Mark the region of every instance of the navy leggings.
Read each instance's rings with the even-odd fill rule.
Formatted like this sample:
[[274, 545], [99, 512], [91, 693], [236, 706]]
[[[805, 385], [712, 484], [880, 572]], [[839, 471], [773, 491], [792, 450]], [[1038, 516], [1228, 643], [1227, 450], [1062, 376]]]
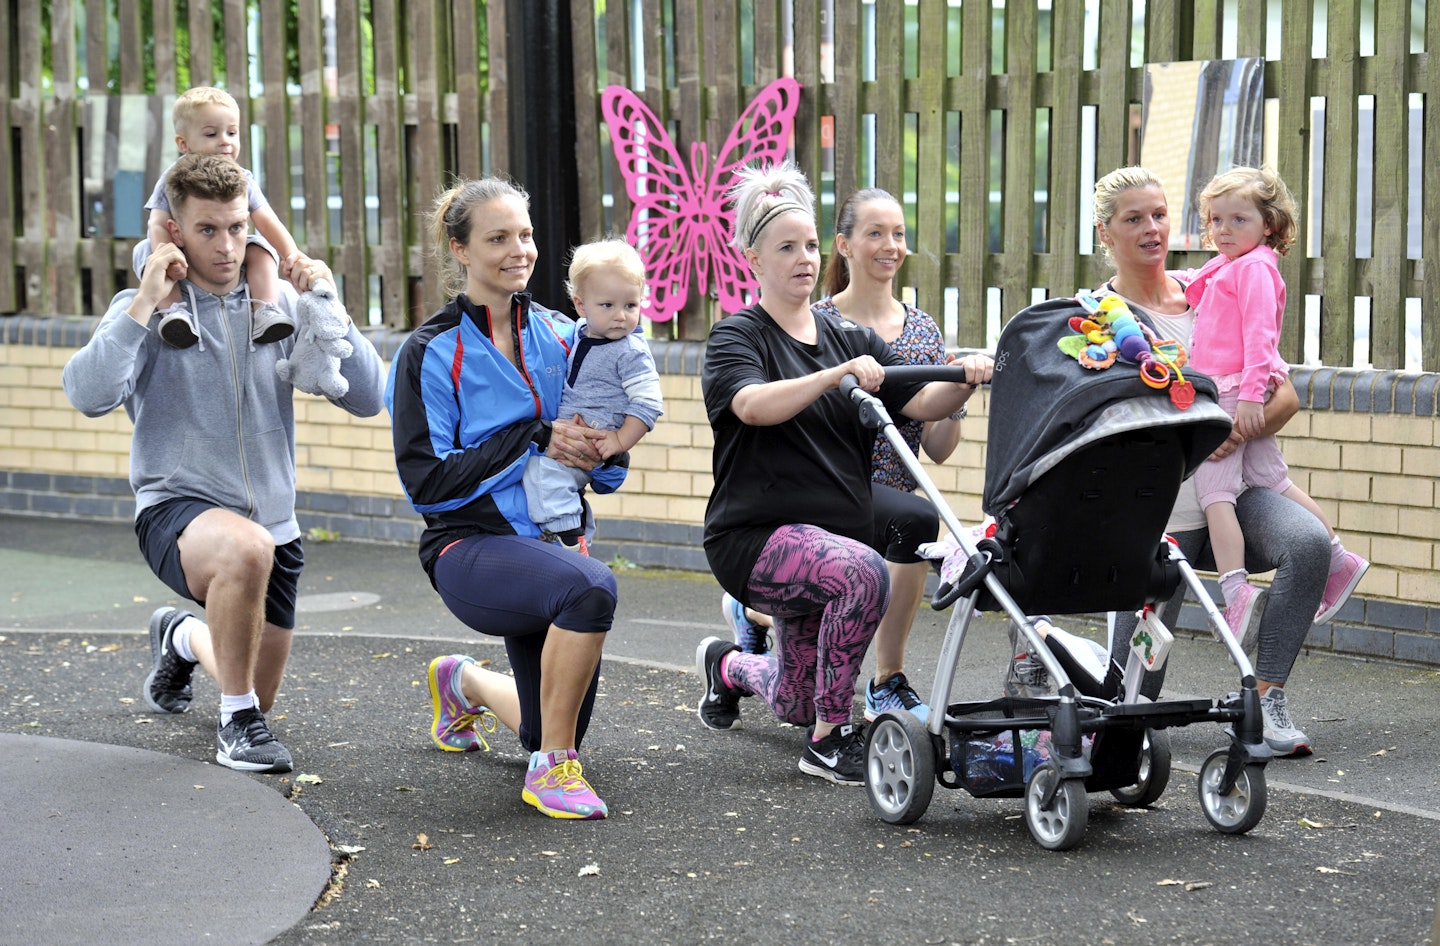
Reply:
[[[521, 536], [483, 534], [466, 537], [447, 546], [436, 560], [433, 575], [436, 587], [448, 609], [470, 629], [504, 639], [521, 706], [520, 742], [532, 753], [540, 748], [541, 720], [541, 655], [550, 626], [581, 633], [607, 633], [611, 628], [617, 600], [617, 585], [613, 572], [604, 563], [548, 543]], [[576, 749], [583, 740], [593, 709], [599, 675], [598, 667], [581, 705], [576, 730]]]

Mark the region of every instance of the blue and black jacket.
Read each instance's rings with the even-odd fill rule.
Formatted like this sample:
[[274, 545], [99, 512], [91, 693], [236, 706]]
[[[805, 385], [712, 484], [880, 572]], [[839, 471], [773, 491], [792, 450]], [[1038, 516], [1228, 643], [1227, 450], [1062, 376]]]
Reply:
[[[511, 298], [513, 342], [520, 368], [509, 362], [491, 342], [492, 330], [488, 309], [474, 306], [462, 293], [413, 332], [394, 357], [385, 391], [386, 406], [390, 410], [398, 474], [407, 497], [427, 523], [418, 553], [428, 574], [442, 550], [455, 540], [479, 533], [540, 536], [540, 529], [529, 519], [522, 478], [527, 459], [544, 449], [561, 400], [568, 354], [574, 343], [577, 325], [563, 315], [533, 303], [526, 292]], [[592, 470], [592, 480], [598, 492], [612, 492], [626, 478], [623, 464]]]

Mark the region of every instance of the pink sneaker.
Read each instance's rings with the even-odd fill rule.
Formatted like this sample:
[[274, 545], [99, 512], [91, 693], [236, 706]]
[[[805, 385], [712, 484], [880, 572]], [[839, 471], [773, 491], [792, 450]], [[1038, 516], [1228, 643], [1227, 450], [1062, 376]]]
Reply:
[[472, 658], [459, 654], [437, 657], [430, 663], [427, 674], [434, 715], [431, 730], [432, 739], [441, 750], [452, 752], [491, 751], [484, 734], [494, 734], [498, 728], [498, 717], [485, 706], [468, 707], [457, 699], [452, 682], [461, 665], [474, 662]]
[[550, 817], [564, 819], [598, 820], [608, 817], [608, 807], [595, 793], [583, 776], [577, 753], [572, 749], [562, 749], [550, 753], [534, 752], [531, 757], [522, 796], [525, 801]]
[[1354, 552], [1346, 551], [1340, 565], [1330, 572], [1314, 623], [1324, 624], [1331, 621], [1348, 600], [1369, 567], [1369, 562]]
[[1241, 585], [1233, 600], [1228, 602], [1223, 611], [1223, 616], [1232, 634], [1247, 653], [1254, 648], [1258, 635], [1258, 627], [1264, 608], [1265, 590], [1254, 585], [1247, 583]]

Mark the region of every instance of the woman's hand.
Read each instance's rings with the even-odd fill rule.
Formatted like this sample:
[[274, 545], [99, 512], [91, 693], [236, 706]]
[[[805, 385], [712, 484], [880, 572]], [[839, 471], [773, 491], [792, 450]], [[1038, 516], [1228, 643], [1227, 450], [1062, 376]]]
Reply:
[[991, 357], [983, 353], [974, 352], [966, 355], [962, 358], [949, 360], [947, 364], [959, 364], [965, 369], [966, 383], [973, 385], [990, 382], [993, 374], [994, 363]]
[[833, 369], [835, 375], [832, 386], [838, 387], [845, 374], [854, 374], [860, 388], [870, 392], [877, 391], [884, 381], [885, 369], [876, 359], [869, 355], [862, 355]]
[[570, 421], [557, 420], [553, 422], [550, 442], [546, 452], [546, 456], [572, 468], [588, 471], [599, 465], [603, 460], [600, 444], [606, 437], [606, 431], [593, 429], [584, 423], [583, 418], [578, 414]]

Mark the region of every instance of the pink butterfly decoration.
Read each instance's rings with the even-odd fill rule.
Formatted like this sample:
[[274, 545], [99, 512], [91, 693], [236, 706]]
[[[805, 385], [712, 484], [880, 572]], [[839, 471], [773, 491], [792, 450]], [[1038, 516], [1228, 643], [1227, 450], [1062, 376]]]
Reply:
[[774, 164], [783, 160], [788, 150], [802, 86], [793, 78], [781, 78], [767, 85], [740, 116], [711, 165], [706, 142], [693, 143], [688, 166], [670, 135], [642, 100], [625, 87], [609, 85], [601, 95], [601, 108], [633, 209], [625, 235], [644, 260], [650, 289], [644, 312], [654, 321], [669, 321], [687, 302], [693, 276], [700, 293], [708, 290], [712, 265], [716, 294], [727, 313], [743, 309], [758, 288], [740, 252], [729, 244], [734, 212], [725, 196], [736, 170], [748, 164]]

